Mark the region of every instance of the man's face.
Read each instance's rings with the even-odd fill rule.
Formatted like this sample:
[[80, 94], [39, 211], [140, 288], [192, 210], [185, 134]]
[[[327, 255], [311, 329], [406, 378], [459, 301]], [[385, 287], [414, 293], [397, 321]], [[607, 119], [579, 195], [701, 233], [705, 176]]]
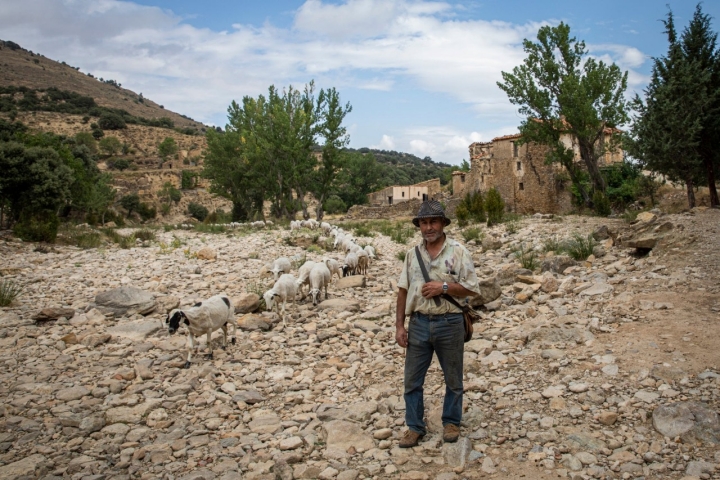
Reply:
[[445, 224], [443, 219], [439, 217], [431, 217], [429, 218], [423, 218], [419, 220], [420, 229], [424, 240], [428, 243], [433, 243], [442, 238]]

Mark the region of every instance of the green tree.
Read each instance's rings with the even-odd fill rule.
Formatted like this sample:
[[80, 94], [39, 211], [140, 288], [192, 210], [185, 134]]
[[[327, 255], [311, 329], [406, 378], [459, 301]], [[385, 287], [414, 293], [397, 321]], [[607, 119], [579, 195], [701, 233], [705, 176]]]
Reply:
[[163, 186], [159, 193], [159, 197], [166, 200], [166, 204], [167, 203], [173, 202], [178, 203], [182, 197], [181, 191], [176, 188], [171, 182], [166, 182]]
[[158, 147], [158, 153], [161, 158], [165, 161], [169, 157], [175, 155], [178, 151], [178, 146], [174, 138], [170, 137], [166, 137], [160, 144]]
[[104, 130], [114, 130], [123, 129], [127, 128], [126, 122], [122, 116], [116, 113], [106, 112], [101, 115], [97, 123], [100, 128]]
[[367, 195], [372, 192], [377, 190], [382, 187], [384, 176], [384, 169], [376, 160], [372, 153], [363, 154], [358, 152], [347, 152], [345, 155], [344, 166], [339, 175], [339, 182], [338, 195], [345, 203], [348, 207], [356, 205], [366, 204], [368, 200]]
[[124, 196], [120, 198], [120, 205], [127, 210], [127, 217], [130, 217], [132, 213], [140, 208], [140, 200], [138, 194], [134, 193], [135, 194], [129, 194]]
[[91, 153], [96, 154], [98, 149], [96, 140], [93, 135], [89, 132], [78, 132], [75, 136], [75, 141], [77, 145], [84, 145], [90, 149]]
[[97, 214], [101, 217], [101, 224], [105, 225], [105, 216], [108, 210], [115, 200], [116, 195], [116, 191], [112, 185], [112, 176], [108, 174], [103, 174], [98, 177], [91, 190], [88, 199], [87, 205], [90, 212]]
[[598, 159], [608, 151], [617, 148], [620, 141], [619, 136], [613, 135], [610, 141], [604, 141], [606, 129], [614, 129], [628, 120], [627, 105], [624, 95], [627, 85], [627, 73], [623, 73], [615, 64], [609, 65], [588, 56], [584, 42], [570, 36], [570, 27], [561, 22], [557, 27], [542, 26], [537, 34], [538, 43], [525, 39], [523, 45], [527, 56], [523, 64], [514, 68], [512, 73], [502, 72], [503, 82], [498, 82], [498, 86], [506, 93], [512, 103], [519, 106], [519, 112], [526, 117], [520, 125], [521, 143], [534, 142], [549, 147], [547, 162], [560, 162], [565, 167], [587, 206], [592, 206], [591, 196], [581, 184], [578, 167], [575, 163], [573, 149], [562, 142], [562, 136], [569, 135], [578, 148], [595, 190], [605, 192], [605, 182], [598, 166]]
[[130, 161], [124, 158], [117, 158], [119, 159], [115, 159], [112, 163], [112, 168], [122, 171], [130, 167]]
[[112, 136], [108, 136], [101, 139], [98, 143], [100, 150], [111, 156], [115, 155], [115, 154], [121, 150], [122, 144], [117, 137]]
[[498, 224], [502, 221], [504, 214], [505, 204], [500, 194], [497, 189], [493, 188], [488, 191], [485, 198], [485, 207], [487, 214], [487, 221], [488, 225]]
[[312, 186], [311, 190], [318, 202], [316, 210], [316, 221], [322, 221], [325, 201], [332, 192], [337, 180], [337, 173], [341, 169], [343, 156], [342, 151], [348, 144], [350, 140], [346, 128], [341, 125], [345, 117], [353, 109], [348, 102], [344, 107], [341, 103], [339, 93], [332, 88], [326, 91], [322, 89], [318, 97], [319, 120], [318, 131], [325, 141], [322, 151], [321, 163], [313, 176]]
[[654, 60], [651, 80], [645, 91], [645, 102], [637, 94], [632, 104], [637, 113], [630, 135], [628, 149], [631, 154], [642, 161], [645, 168], [665, 175], [669, 180], [685, 183], [689, 208], [696, 206], [695, 187], [706, 180], [710, 188], [711, 203], [717, 206], [718, 200], [714, 184], [718, 158], [717, 145], [720, 122], [720, 103], [717, 80], [720, 75], [718, 54], [716, 48], [716, 35], [709, 31], [710, 18], [702, 13], [699, 4], [690, 23], [679, 40], [675, 28], [673, 15], [670, 10], [664, 23], [669, 45], [668, 54]]
[[188, 206], [188, 213], [193, 217], [198, 220], [202, 222], [208, 216], [209, 212], [207, 208], [200, 204], [194, 202], [190, 202]]

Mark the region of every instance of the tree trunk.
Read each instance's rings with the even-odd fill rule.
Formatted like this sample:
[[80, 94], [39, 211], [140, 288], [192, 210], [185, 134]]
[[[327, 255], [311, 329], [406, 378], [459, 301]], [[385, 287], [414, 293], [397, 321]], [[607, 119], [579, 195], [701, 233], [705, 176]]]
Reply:
[[599, 169], [597, 161], [594, 155], [594, 149], [580, 143], [580, 154], [588, 170], [594, 189], [603, 193], [605, 192], [606, 188], [605, 181]]
[[593, 208], [593, 205], [588, 193], [582, 185], [578, 176], [576, 173], [575, 167], [571, 160], [569, 165], [564, 165], [570, 177], [572, 182], [576, 187], [578, 191], [583, 199], [584, 204], [589, 208]]
[[715, 171], [714, 166], [711, 160], [707, 158], [703, 158], [703, 163], [705, 164], [710, 198], [710, 207], [716, 207], [720, 206], [720, 202], [717, 191], [716, 186], [716, 182]]
[[318, 204], [316, 208], [316, 221], [321, 222], [324, 216], [323, 204], [324, 202], [324, 194], [318, 198]]
[[696, 201], [695, 197], [693, 181], [691, 180], [686, 180], [686, 187], [688, 200], [689, 208], [693, 209], [696, 205]]

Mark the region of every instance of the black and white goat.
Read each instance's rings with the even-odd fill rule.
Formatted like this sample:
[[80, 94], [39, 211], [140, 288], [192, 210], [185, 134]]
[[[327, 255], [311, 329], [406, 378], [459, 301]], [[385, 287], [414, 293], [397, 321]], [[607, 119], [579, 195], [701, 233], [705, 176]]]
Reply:
[[187, 326], [188, 332], [188, 338], [190, 346], [184, 368], [189, 368], [193, 350], [199, 350], [199, 343], [195, 339], [205, 334], [207, 338], [207, 348], [210, 352], [205, 356], [209, 359], [213, 358], [211, 339], [212, 332], [219, 329], [223, 330], [223, 349], [227, 348], [227, 328], [229, 324], [232, 328], [231, 342], [235, 344], [236, 325], [234, 314], [234, 306], [228, 297], [223, 295], [216, 295], [188, 308], [172, 310], [166, 319], [169, 334], [174, 334], [179, 328], [181, 322]]

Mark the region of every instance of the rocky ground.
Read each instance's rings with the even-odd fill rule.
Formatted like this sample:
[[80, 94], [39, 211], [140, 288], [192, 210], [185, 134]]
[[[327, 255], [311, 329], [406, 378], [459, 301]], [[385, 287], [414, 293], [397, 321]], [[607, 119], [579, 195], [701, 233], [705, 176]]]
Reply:
[[[381, 257], [372, 263], [367, 278], [334, 279], [329, 300], [316, 308], [304, 301], [290, 307], [285, 328], [276, 313], [245, 313], [257, 307], [257, 296], [271, 282], [259, 277], [263, 265], [277, 257], [306, 253], [309, 260], [340, 254], [301, 247], [317, 239], [314, 232], [294, 236], [282, 229], [214, 235], [182, 230], [158, 232], [156, 240], [125, 251], [113, 245], [87, 250], [61, 246], [42, 248], [4, 236], [0, 242], [0, 275], [25, 286], [20, 298], [0, 311], [0, 478], [147, 479], [384, 478], [720, 478], [720, 424], [717, 413], [720, 382], [719, 321], [720, 211], [697, 209], [682, 215], [645, 214], [635, 226], [611, 219], [576, 217], [522, 219], [516, 232], [504, 225], [484, 229], [485, 239], [468, 242], [483, 284], [483, 318], [465, 352], [465, 411], [460, 442], [443, 446], [439, 416], [443, 392], [441, 373], [435, 361], [426, 380], [426, 409], [431, 432], [417, 448], [402, 451], [396, 446], [403, 431], [402, 350], [394, 344], [394, 285], [401, 266], [396, 254], [409, 248], [379, 234], [358, 241], [375, 245]], [[239, 324], [237, 343], [222, 351], [219, 332], [214, 338], [214, 360], [195, 355], [191, 368], [184, 370], [186, 336], [169, 336], [162, 323], [165, 312], [178, 305], [187, 306], [222, 291], [235, 299]], [[546, 250], [550, 239], [594, 232], [600, 244], [588, 260], [577, 263]], [[536, 270], [523, 270], [512, 252], [521, 246], [538, 251]]]

